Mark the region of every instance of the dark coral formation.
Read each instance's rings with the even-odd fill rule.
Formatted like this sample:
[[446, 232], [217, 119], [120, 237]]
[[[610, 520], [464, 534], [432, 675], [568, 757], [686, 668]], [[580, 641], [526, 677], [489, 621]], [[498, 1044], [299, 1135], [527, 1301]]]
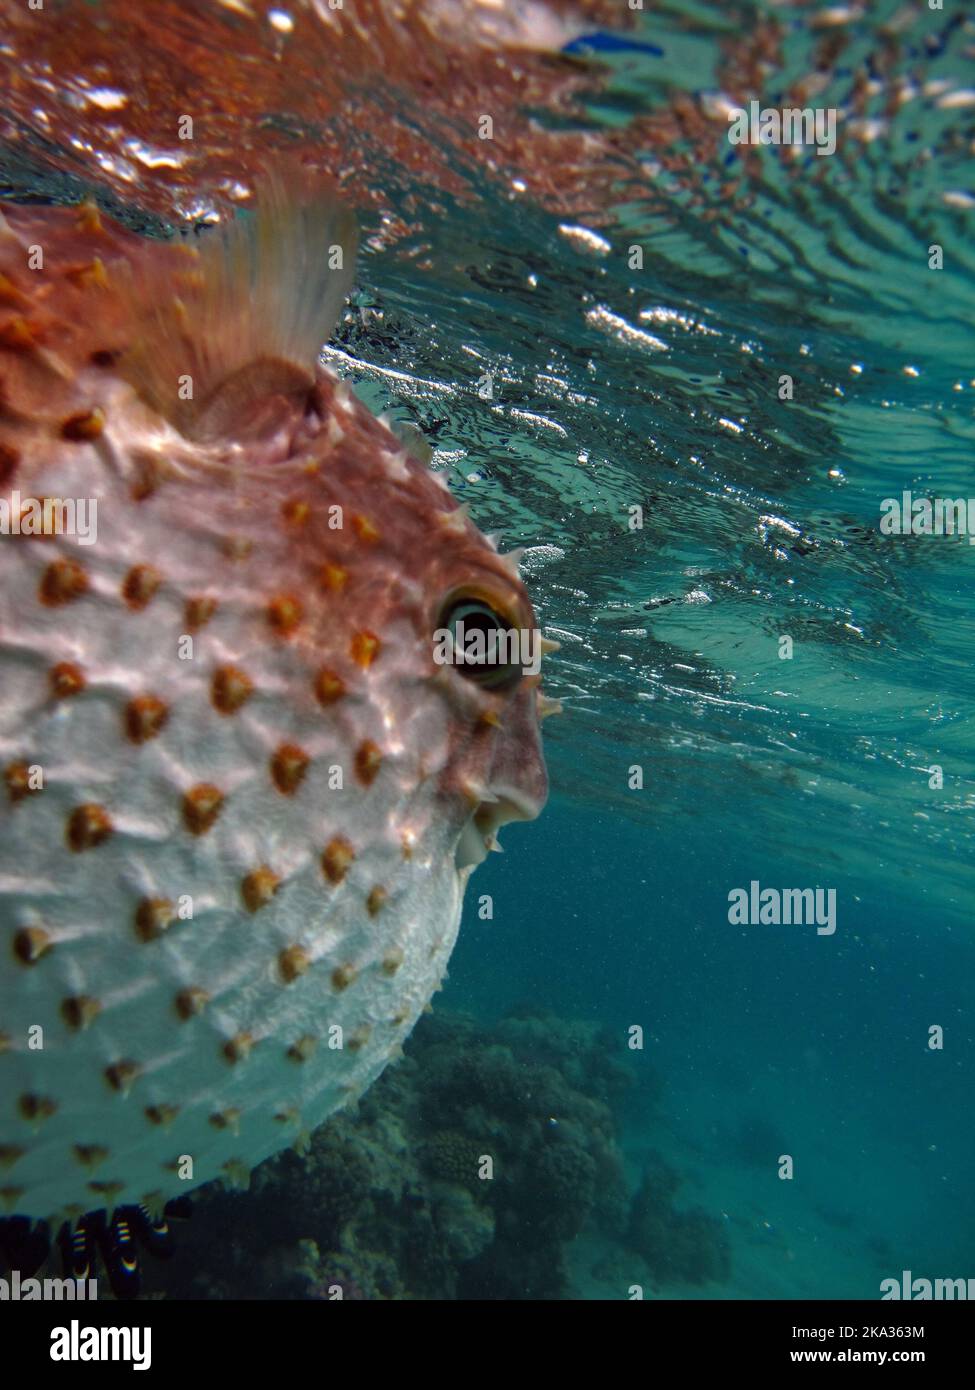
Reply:
[[[464, 1015], [439, 1012], [422, 1020], [400, 1064], [388, 1070], [352, 1112], [339, 1114], [313, 1136], [305, 1152], [281, 1154], [256, 1170], [248, 1194], [206, 1189], [197, 1200], [194, 1218], [181, 1233], [181, 1256], [150, 1284], [175, 1296], [331, 1299], [553, 1299], [573, 1296], [573, 1251], [578, 1240], [608, 1243], [629, 1269], [628, 1283], [649, 1267], [653, 1282], [724, 1278], [723, 1249], [707, 1216], [673, 1209], [674, 1175], [657, 1163], [630, 1205], [618, 1132], [621, 1100], [633, 1081], [624, 1044], [594, 1026], [522, 1007], [491, 1029]], [[659, 1083], [643, 1081], [644, 1101]]]
[[426, 1142], [421, 1159], [423, 1167], [433, 1178], [475, 1190], [482, 1164], [481, 1147], [474, 1138], [457, 1129], [437, 1130]]
[[339, 1248], [345, 1227], [357, 1214], [372, 1190], [373, 1172], [368, 1156], [351, 1135], [344, 1134], [337, 1126], [322, 1126], [312, 1138], [306, 1154], [286, 1150], [271, 1164], [263, 1164], [252, 1180], [252, 1193], [266, 1198], [276, 1213], [276, 1238], [284, 1242], [310, 1238], [323, 1248]]

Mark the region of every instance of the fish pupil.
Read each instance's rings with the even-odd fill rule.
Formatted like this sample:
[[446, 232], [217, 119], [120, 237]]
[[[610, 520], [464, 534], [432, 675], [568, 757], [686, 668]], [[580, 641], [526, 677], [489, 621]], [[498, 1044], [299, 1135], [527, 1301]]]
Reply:
[[517, 635], [508, 622], [488, 604], [480, 600], [464, 599], [454, 604], [445, 618], [444, 626], [450, 631], [453, 643], [453, 660], [462, 675], [483, 685], [495, 688], [521, 678], [522, 666], [512, 659], [512, 654], [518, 653]]

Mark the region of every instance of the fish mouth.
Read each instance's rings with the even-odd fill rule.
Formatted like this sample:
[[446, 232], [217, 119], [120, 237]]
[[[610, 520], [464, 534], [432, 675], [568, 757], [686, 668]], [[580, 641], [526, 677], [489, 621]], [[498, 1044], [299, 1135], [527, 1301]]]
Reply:
[[513, 788], [493, 788], [490, 799], [482, 800], [473, 812], [460, 833], [455, 850], [455, 866], [459, 872], [475, 867], [483, 861], [491, 851], [501, 852], [496, 832], [502, 826], [512, 821], [531, 821], [539, 815], [542, 807], [529, 797]]

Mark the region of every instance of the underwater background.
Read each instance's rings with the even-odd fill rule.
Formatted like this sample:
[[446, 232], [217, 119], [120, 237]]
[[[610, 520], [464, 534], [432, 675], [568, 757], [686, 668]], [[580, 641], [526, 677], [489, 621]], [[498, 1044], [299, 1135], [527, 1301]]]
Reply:
[[[199, 1193], [173, 1261], [144, 1269], [148, 1297], [355, 1298], [632, 1298], [878, 1298], [885, 1277], [975, 1278], [972, 1083], [975, 553], [965, 537], [880, 532], [883, 499], [973, 495], [975, 247], [975, 15], [960, 4], [527, 4], [486, 41], [473, 4], [404, 5], [402, 24], [374, 4], [202, 3], [47, 3], [51, 24], [25, 40], [25, 7], [6, 0], [0, 194], [13, 200], [71, 202], [88, 195], [150, 236], [202, 228], [224, 216], [258, 157], [277, 148], [316, 153], [357, 205], [364, 231], [356, 294], [326, 355], [369, 405], [419, 429], [478, 524], [518, 547], [543, 629], [563, 645], [546, 664], [546, 692], [565, 707], [545, 728], [553, 799], [538, 824], [514, 827], [472, 881], [449, 980], [396, 1067], [298, 1154], [263, 1164], [247, 1193]], [[751, 101], [837, 110], [837, 152], [730, 145], [727, 110]], [[835, 926], [730, 923], [729, 894], [751, 885], [835, 891]], [[191, 150], [158, 139], [165, 104], [211, 116]], [[498, 1160], [491, 1183], [470, 1176], [487, 1144]], [[471, 134], [494, 111], [494, 138]]]

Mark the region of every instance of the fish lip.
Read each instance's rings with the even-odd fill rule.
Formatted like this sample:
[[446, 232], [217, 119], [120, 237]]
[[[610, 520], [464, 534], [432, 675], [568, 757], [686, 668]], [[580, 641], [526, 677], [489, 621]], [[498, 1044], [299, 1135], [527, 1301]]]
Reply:
[[490, 788], [492, 800], [483, 800], [473, 813], [473, 821], [477, 829], [490, 836], [499, 827], [513, 821], [530, 821], [539, 817], [544, 804], [513, 786], [495, 786]]
[[496, 835], [498, 828], [513, 821], [529, 821], [537, 818], [543, 808], [543, 803], [512, 787], [492, 787], [488, 799], [481, 801], [468, 818], [461, 830], [455, 848], [455, 867], [461, 875], [469, 875], [470, 870], [483, 862], [490, 850], [500, 850]]

